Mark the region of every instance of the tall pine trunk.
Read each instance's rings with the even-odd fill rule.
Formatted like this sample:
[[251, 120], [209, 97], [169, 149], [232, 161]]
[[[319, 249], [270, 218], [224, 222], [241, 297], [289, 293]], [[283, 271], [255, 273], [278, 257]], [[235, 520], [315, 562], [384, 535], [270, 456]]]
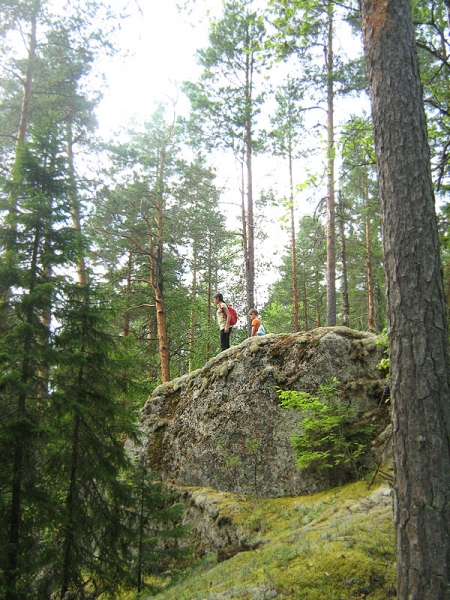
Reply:
[[350, 318], [349, 317], [349, 305], [348, 282], [347, 266], [346, 245], [343, 209], [341, 200], [339, 203], [339, 210], [337, 215], [341, 246], [341, 259], [342, 277], [341, 288], [342, 294], [343, 326], [349, 327]]
[[211, 338], [212, 320], [213, 322], [211, 307], [213, 300], [212, 278], [213, 270], [212, 258], [213, 250], [213, 242], [212, 233], [213, 232], [209, 231], [208, 238], [208, 252], [207, 275], [208, 273], [207, 282], [207, 317], [206, 315], [207, 323], [207, 329], [208, 333], [205, 350], [205, 362], [207, 362], [211, 355]]
[[[12, 170], [13, 183], [20, 183], [21, 171], [19, 163], [20, 159], [20, 150], [25, 143], [30, 113], [33, 81], [37, 42], [37, 15], [40, 8], [40, 2], [35, 3], [36, 8], [31, 17], [30, 40], [28, 48], [27, 66], [25, 76], [23, 83], [23, 96], [16, 145], [16, 152], [14, 164]], [[17, 186], [13, 186], [10, 198], [10, 212], [14, 215], [17, 210], [17, 204], [18, 200], [17, 195]], [[13, 230], [17, 229], [16, 219], [13, 219], [12, 224]]]
[[[292, 277], [293, 305], [294, 327], [294, 332], [299, 332], [299, 303], [298, 284], [297, 267], [296, 244], [295, 218], [294, 197], [292, 155], [292, 144], [290, 139], [289, 141], [288, 154], [289, 170], [290, 192], [290, 205], [291, 227], [291, 259], [292, 265], [291, 269]], [[306, 328], [306, 321], [305, 323], [305, 330]]]
[[[245, 142], [246, 154], [247, 176], [247, 219], [248, 231], [247, 240], [248, 244], [247, 251], [248, 268], [247, 291], [247, 310], [255, 306], [255, 242], [254, 219], [253, 192], [252, 157], [253, 150], [252, 129], [253, 125], [252, 120], [252, 92], [253, 62], [254, 60], [253, 53], [249, 51], [246, 56], [245, 81], [245, 101], [246, 105], [245, 110], [246, 117], [245, 128]], [[246, 47], [250, 49], [250, 36], [248, 35], [246, 42]]]
[[72, 218], [73, 227], [77, 235], [77, 240], [78, 262], [77, 267], [78, 277], [78, 281], [81, 286], [86, 286], [87, 282], [86, 267], [82, 242], [81, 214], [75, 172], [73, 146], [72, 125], [70, 119], [67, 119], [66, 124], [67, 146], [67, 151], [69, 175], [70, 193], [71, 198]]
[[334, 169], [335, 155], [334, 138], [334, 88], [333, 79], [334, 75], [333, 64], [333, 2], [330, 0], [328, 10], [328, 39], [326, 55], [327, 79], [327, 182], [327, 226], [326, 230], [327, 246], [327, 326], [336, 326], [336, 260], [335, 237], [335, 206]]
[[165, 305], [163, 286], [163, 251], [164, 247], [163, 216], [163, 212], [164, 202], [163, 198], [164, 188], [164, 176], [166, 152], [166, 145], [172, 134], [171, 130], [161, 149], [158, 170], [158, 178], [156, 192], [156, 235], [151, 237], [150, 243], [151, 245], [150, 257], [151, 267], [151, 274], [150, 279], [155, 298], [157, 331], [160, 361], [161, 377], [163, 383], [170, 381], [170, 361], [169, 344], [167, 332]]
[[374, 299], [373, 276], [373, 269], [372, 258], [371, 243], [370, 218], [368, 208], [368, 191], [367, 188], [365, 192], [366, 194], [365, 227], [366, 249], [366, 269], [367, 291], [368, 319], [368, 330], [372, 332], [376, 332], [375, 321], [375, 306]]
[[[40, 3], [36, 2], [34, 11], [31, 17], [30, 38], [25, 78], [23, 82], [23, 96], [19, 124], [16, 145], [16, 150], [14, 162], [12, 169], [12, 177], [13, 185], [10, 194], [9, 203], [10, 225], [15, 237], [17, 230], [17, 220], [16, 215], [18, 208], [18, 184], [20, 183], [21, 173], [20, 160], [21, 152], [26, 140], [26, 135], [29, 119], [31, 103], [34, 68], [36, 53], [37, 39], [36, 35], [37, 25], [37, 15], [40, 8]], [[10, 289], [6, 289], [4, 293], [5, 312], [6, 317], [8, 309], [7, 307], [10, 296]], [[12, 252], [8, 252], [7, 260], [10, 264], [14, 264], [17, 256]], [[0, 336], [4, 327], [0, 324]]]
[[195, 345], [195, 313], [194, 306], [197, 296], [197, 266], [196, 245], [194, 240], [193, 258], [192, 265], [192, 278], [191, 301], [190, 321], [189, 334], [189, 372], [192, 372], [194, 369], [194, 364], [193, 360]]
[[[250, 280], [250, 267], [249, 252], [248, 229], [248, 224], [247, 213], [245, 203], [245, 186], [244, 163], [242, 160], [241, 167], [241, 209], [242, 231], [242, 241], [245, 270], [245, 278], [247, 287], [246, 290], [246, 294], [247, 306], [249, 303], [249, 288], [248, 283]], [[250, 335], [251, 331], [251, 323], [247, 322], [247, 334]]]
[[309, 330], [308, 317], [308, 284], [307, 280], [306, 267], [302, 270], [304, 271], [303, 290], [303, 309], [304, 323], [304, 327], [305, 331]]
[[447, 321], [427, 133], [410, 0], [362, 0], [363, 36], [370, 88], [381, 204], [384, 259], [386, 272], [389, 330], [391, 395], [393, 404], [394, 467], [395, 471], [394, 504], [397, 545], [397, 597], [401, 600], [443, 600], [449, 598], [450, 588], [450, 405]]

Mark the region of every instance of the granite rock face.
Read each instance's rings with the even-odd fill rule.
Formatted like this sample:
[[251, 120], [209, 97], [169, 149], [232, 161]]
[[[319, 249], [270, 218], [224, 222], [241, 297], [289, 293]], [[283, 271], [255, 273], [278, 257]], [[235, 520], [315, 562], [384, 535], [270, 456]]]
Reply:
[[207, 487], [238, 493], [250, 493], [260, 497], [291, 496], [315, 492], [328, 487], [327, 473], [305, 475], [297, 469], [289, 437], [298, 432], [302, 416], [298, 411], [280, 408], [277, 389], [301, 390], [314, 394], [320, 385], [334, 377], [339, 380], [343, 400], [351, 405], [360, 417], [375, 424], [378, 432], [385, 428], [390, 415], [382, 400], [386, 390], [385, 379], [376, 366], [383, 355], [383, 348], [376, 344], [377, 338], [374, 334], [352, 330], [344, 327], [334, 327], [293, 334], [272, 334], [248, 339], [211, 359], [203, 368], [157, 388], [142, 409], [142, 429], [145, 442], [144, 449], [149, 467], [157, 472], [163, 479], [176, 485]]

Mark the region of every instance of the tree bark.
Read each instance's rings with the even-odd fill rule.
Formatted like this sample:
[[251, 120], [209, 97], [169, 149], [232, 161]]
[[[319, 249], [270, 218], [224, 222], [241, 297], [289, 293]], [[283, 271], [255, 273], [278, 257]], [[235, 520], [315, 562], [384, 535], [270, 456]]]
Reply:
[[[245, 274], [245, 279], [247, 287], [247, 292], [246, 296], [247, 304], [248, 305], [250, 301], [249, 291], [250, 271], [249, 249], [248, 232], [248, 222], [245, 201], [245, 187], [244, 164], [244, 160], [242, 160], [241, 165], [241, 208], [242, 230], [242, 239]], [[251, 336], [251, 323], [247, 322], [247, 336]], [[251, 309], [254, 306], [250, 306]]]
[[386, 273], [391, 367], [391, 393], [393, 404], [393, 424], [395, 483], [394, 490], [397, 545], [397, 597], [401, 600], [442, 600], [450, 598], [450, 421], [448, 343], [445, 302], [430, 164], [430, 157], [410, 4], [409, 0], [362, 0], [363, 37], [370, 87], [380, 191], [384, 256]]
[[[35, 6], [35, 10], [31, 17], [30, 40], [28, 51], [27, 65], [23, 87], [23, 96], [16, 145], [15, 163], [12, 170], [13, 182], [18, 183], [17, 179], [18, 175], [17, 170], [17, 165], [19, 157], [18, 149], [24, 145], [26, 139], [26, 135], [30, 114], [34, 68], [36, 55], [37, 39], [37, 15], [40, 9], [39, 1]], [[11, 193], [10, 202], [11, 210], [14, 214], [17, 209], [17, 192], [14, 186]], [[16, 221], [14, 218], [13, 223], [14, 230], [16, 230]]]
[[208, 233], [208, 266], [207, 275], [208, 273], [207, 282], [207, 314], [206, 318], [207, 322], [207, 328], [208, 332], [205, 350], [205, 363], [209, 360], [211, 353], [211, 330], [213, 318], [212, 315], [211, 307], [213, 295], [212, 284], [213, 267], [212, 262], [213, 239], [213, 235], [210, 230]]
[[[23, 84], [23, 97], [16, 143], [16, 149], [12, 174], [13, 184], [19, 184], [18, 176], [20, 149], [24, 145], [26, 138], [26, 134], [30, 112], [34, 66], [36, 54], [37, 39], [36, 35], [37, 27], [37, 15], [40, 9], [40, 3], [35, 3], [35, 10], [31, 17], [30, 39], [26, 72]], [[11, 221], [11, 229], [15, 237], [17, 233], [17, 222], [16, 215], [18, 208], [18, 196], [17, 185], [13, 185], [10, 193], [9, 204], [9, 213], [14, 216]], [[11, 293], [11, 289], [6, 289], [3, 300], [5, 304], [4, 314], [5, 318], [9, 312], [7, 307]], [[9, 252], [8, 259], [9, 262], [15, 262], [15, 255]], [[0, 327], [0, 335], [3, 335], [3, 323]]]
[[305, 331], [309, 331], [308, 314], [308, 286], [306, 268], [303, 269], [304, 272], [303, 291], [303, 311], [304, 321], [305, 325], [304, 326]]

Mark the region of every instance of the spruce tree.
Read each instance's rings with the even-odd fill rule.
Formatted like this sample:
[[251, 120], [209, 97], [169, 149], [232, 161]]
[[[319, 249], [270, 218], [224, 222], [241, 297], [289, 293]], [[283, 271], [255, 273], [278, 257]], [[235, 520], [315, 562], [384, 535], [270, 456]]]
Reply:
[[127, 541], [124, 511], [130, 501], [127, 485], [123, 482], [123, 474], [129, 465], [124, 446], [125, 439], [134, 438], [134, 422], [136, 415], [129, 407], [133, 395], [132, 382], [127, 376], [128, 360], [119, 340], [111, 334], [110, 307], [102, 302], [91, 286], [70, 285], [65, 288], [65, 298], [55, 310], [56, 319], [59, 324], [54, 336], [54, 345], [58, 360], [52, 376], [52, 393], [49, 399], [46, 419], [52, 434], [46, 447], [43, 469], [46, 480], [52, 483], [54, 493], [52, 499], [54, 528], [46, 533], [44, 541], [48, 556], [48, 566], [42, 584], [59, 590], [62, 598], [67, 591], [74, 591], [82, 597], [90, 587], [113, 595], [127, 573]]
[[[48, 324], [42, 319], [57, 288], [58, 280], [49, 268], [70, 261], [73, 245], [72, 229], [65, 226], [67, 215], [64, 199], [64, 182], [57, 177], [58, 163], [55, 149], [51, 143], [42, 145], [38, 142], [33, 146], [26, 143], [19, 148], [14, 168], [21, 172], [5, 187], [4, 197], [8, 203], [10, 187], [15, 187], [15, 193], [20, 200], [20, 210], [8, 212], [0, 232], [4, 251], [0, 262], [2, 291], [9, 290], [8, 303], [4, 308], [5, 322], [0, 340], [2, 404], [2, 412], [5, 416], [1, 423], [0, 443], [6, 467], [1, 473], [2, 485], [5, 493], [2, 497], [2, 530], [7, 539], [1, 550], [5, 553], [2, 557], [5, 597], [12, 600], [18, 597], [31, 579], [36, 557], [29, 540], [41, 514], [36, 505], [36, 498], [45, 493], [36, 475], [39, 462], [40, 441], [46, 426], [42, 413], [42, 398], [47, 387], [47, 381], [41, 377], [53, 361], [52, 350], [48, 343]], [[11, 227], [12, 218], [15, 226]]]
[[255, 133], [257, 117], [264, 99], [264, 93], [258, 79], [266, 58], [264, 44], [266, 34], [263, 16], [259, 13], [252, 0], [234, 0], [225, 2], [223, 16], [216, 22], [211, 24], [209, 39], [210, 46], [198, 52], [198, 60], [204, 70], [200, 81], [195, 83], [186, 83], [184, 89], [190, 99], [192, 107], [194, 126], [200, 125], [203, 139], [207, 147], [216, 147], [218, 143], [224, 148], [233, 152], [242, 165], [242, 240], [246, 281], [247, 310], [255, 305], [255, 251], [253, 173], [252, 161], [257, 145], [257, 137]]
[[146, 582], [147, 576], [156, 574], [160, 575], [164, 572], [171, 572], [188, 558], [190, 551], [185, 539], [189, 527], [181, 525], [185, 505], [179, 501], [179, 493], [166, 489], [155, 473], [149, 472], [142, 460], [137, 459], [131, 472], [129, 479], [132, 497], [132, 501], [127, 512], [130, 535], [129, 544], [129, 550], [131, 562], [130, 571], [130, 585], [139, 593], [147, 587], [151, 590], [156, 588]]

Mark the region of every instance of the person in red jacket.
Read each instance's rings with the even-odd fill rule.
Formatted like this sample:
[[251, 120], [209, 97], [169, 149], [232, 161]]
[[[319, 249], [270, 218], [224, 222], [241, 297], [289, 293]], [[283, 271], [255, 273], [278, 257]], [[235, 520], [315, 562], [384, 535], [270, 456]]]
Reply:
[[232, 330], [230, 326], [230, 320], [231, 316], [227, 306], [223, 299], [222, 294], [218, 293], [214, 295], [213, 300], [217, 307], [217, 311], [216, 314], [218, 323], [220, 330], [220, 343], [222, 352], [230, 347], [230, 334]]

